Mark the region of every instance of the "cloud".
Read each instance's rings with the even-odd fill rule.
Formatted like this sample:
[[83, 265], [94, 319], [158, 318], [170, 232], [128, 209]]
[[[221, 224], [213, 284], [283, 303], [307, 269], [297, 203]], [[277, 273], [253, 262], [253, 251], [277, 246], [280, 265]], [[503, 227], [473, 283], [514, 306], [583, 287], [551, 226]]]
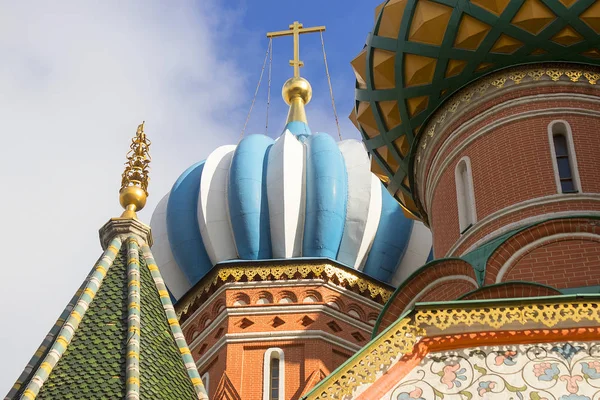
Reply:
[[124, 157], [138, 123], [145, 119], [153, 158], [149, 203], [140, 216], [147, 222], [154, 207], [181, 171], [220, 145], [237, 141], [247, 108], [249, 87], [255, 84], [226, 52], [244, 44], [227, 43], [228, 33], [240, 17], [235, 11], [220, 9], [212, 2], [155, 2], [142, 0], [126, 2], [0, 2], [0, 172], [2, 224], [0, 239], [2, 282], [1, 340], [5, 349], [0, 370], [0, 391], [7, 392], [101, 252], [97, 232], [101, 225], [121, 212], [117, 198]]

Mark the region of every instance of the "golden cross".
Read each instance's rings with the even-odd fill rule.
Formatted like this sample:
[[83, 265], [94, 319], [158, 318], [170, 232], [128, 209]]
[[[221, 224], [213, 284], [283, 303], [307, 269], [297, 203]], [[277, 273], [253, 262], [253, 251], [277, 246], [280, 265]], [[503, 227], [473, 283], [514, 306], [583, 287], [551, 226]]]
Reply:
[[299, 68], [305, 65], [299, 58], [299, 35], [304, 33], [319, 32], [325, 31], [325, 26], [320, 26], [308, 28], [303, 28], [303, 25], [296, 20], [292, 25], [289, 25], [289, 31], [284, 31], [270, 32], [266, 34], [268, 38], [293, 35], [294, 55], [294, 59], [289, 61], [290, 65], [294, 67], [294, 77], [300, 77]]

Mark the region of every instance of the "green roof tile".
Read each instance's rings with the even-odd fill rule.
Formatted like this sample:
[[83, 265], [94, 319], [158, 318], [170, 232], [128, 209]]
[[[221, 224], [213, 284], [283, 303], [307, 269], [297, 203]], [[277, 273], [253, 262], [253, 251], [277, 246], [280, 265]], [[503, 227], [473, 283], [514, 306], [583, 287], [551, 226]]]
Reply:
[[[149, 249], [145, 244], [142, 248], [142, 254], [136, 261], [138, 244], [131, 244], [137, 251], [128, 253], [128, 243], [125, 239], [119, 249], [120, 239], [115, 239], [111, 257], [101, 258], [75, 298], [60, 317], [67, 321], [76, 301], [85, 297], [92, 299], [79, 324], [73, 324], [75, 331], [61, 356], [53, 367], [39, 368], [46, 363], [50, 348], [63, 346], [57, 337], [69, 338], [70, 334], [63, 323], [59, 323], [54, 327], [38, 352], [19, 379], [22, 385], [16, 385], [7, 396], [6, 400], [21, 399], [57, 400], [68, 399], [124, 399], [127, 395], [127, 377], [129, 330], [128, 319], [131, 309], [128, 294], [128, 263], [139, 263], [140, 306], [139, 387], [139, 399], [187, 400], [207, 399], [176, 318], [167, 294]], [[85, 287], [91, 283], [91, 279], [96, 279], [97, 292], [86, 294]], [[104, 278], [98, 274], [98, 268], [107, 270]], [[34, 382], [42, 382], [36, 397], [34, 393], [39, 384]]]
[[[37, 398], [41, 400], [52, 399], [84, 398], [95, 399], [121, 399], [125, 397], [125, 353], [127, 337], [127, 296], [126, 249], [124, 245], [109, 270], [95, 298], [91, 303], [64, 355], [55, 367], [46, 382], [42, 387]], [[93, 393], [89, 387], [99, 388], [99, 392]]]

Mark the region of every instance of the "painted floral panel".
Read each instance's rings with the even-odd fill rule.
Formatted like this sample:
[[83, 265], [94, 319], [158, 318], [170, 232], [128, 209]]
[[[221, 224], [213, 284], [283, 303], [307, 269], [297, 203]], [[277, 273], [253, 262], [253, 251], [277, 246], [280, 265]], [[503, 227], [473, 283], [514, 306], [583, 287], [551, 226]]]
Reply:
[[386, 394], [384, 400], [474, 400], [478, 399], [497, 400], [600, 400], [600, 342], [566, 342], [525, 345], [491, 346], [430, 353], [391, 391]]

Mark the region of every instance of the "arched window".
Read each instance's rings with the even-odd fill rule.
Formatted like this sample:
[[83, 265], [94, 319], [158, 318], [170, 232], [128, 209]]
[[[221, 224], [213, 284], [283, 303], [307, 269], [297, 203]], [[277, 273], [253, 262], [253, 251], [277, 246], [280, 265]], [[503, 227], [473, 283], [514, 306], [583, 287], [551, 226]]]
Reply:
[[201, 376], [201, 379], [203, 383], [205, 389], [208, 394], [209, 392], [209, 383], [210, 381], [209, 376], [209, 372], [207, 372]]
[[455, 170], [455, 179], [457, 195], [457, 202], [459, 218], [459, 227], [461, 234], [467, 231], [477, 220], [476, 214], [474, 190], [473, 183], [470, 160], [469, 157], [465, 156], [458, 161]]
[[552, 153], [554, 174], [558, 193], [577, 193], [581, 191], [576, 159], [570, 125], [565, 121], [560, 120], [551, 122], [548, 127], [549, 140]]
[[284, 352], [279, 348], [270, 348], [265, 352], [264, 361], [264, 369], [263, 400], [284, 400], [284, 385], [285, 379], [284, 372]]

